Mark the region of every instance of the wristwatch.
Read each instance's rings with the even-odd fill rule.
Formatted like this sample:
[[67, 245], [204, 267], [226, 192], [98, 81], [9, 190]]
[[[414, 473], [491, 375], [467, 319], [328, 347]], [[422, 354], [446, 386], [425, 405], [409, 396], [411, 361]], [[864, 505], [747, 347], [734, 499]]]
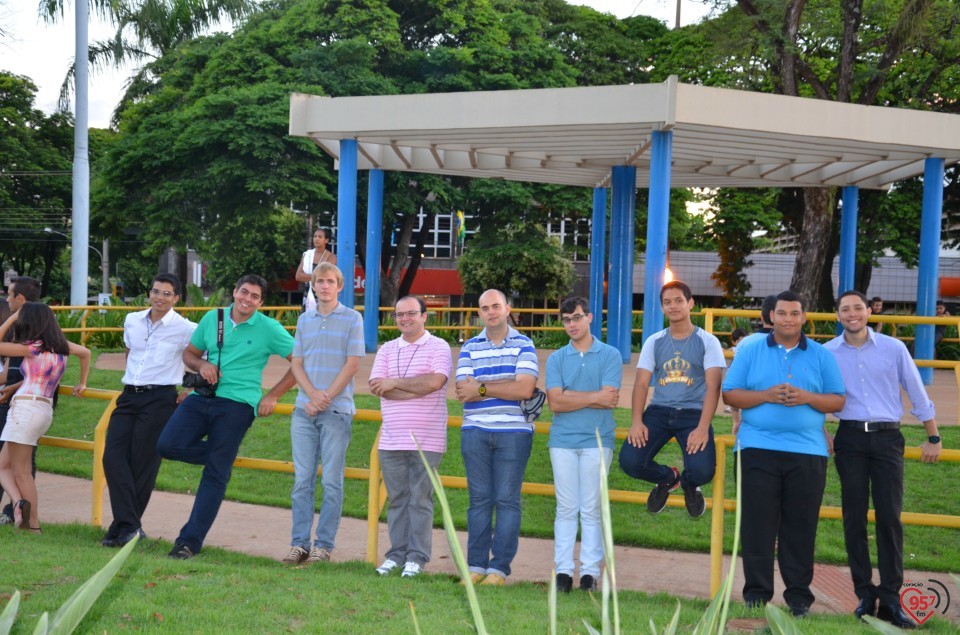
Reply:
[[928, 442], [932, 444], [937, 444], [941, 442], [941, 437], [938, 435], [932, 435], [928, 437]]
[[487, 392], [487, 389], [484, 383], [480, 383], [478, 389], [478, 394], [481, 396], [485, 396]]

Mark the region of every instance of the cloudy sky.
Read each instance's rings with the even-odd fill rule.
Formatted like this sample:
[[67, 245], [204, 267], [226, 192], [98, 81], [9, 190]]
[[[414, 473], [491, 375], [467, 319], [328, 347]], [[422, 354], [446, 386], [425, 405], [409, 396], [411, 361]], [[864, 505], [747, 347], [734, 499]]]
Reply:
[[[53, 25], [47, 24], [40, 19], [37, 12], [38, 0], [7, 0], [0, 3], [0, 26], [8, 35], [0, 44], [0, 69], [29, 77], [38, 85], [37, 106], [48, 113], [55, 110], [61, 84], [74, 55], [75, 44], [73, 11], [75, 6], [72, 0], [66, 0], [70, 15], [68, 19]], [[695, 22], [705, 15], [708, 9], [702, 0], [590, 0], [577, 2], [620, 17], [635, 15], [652, 15], [672, 25], [675, 19], [676, 1], [681, 2], [681, 20], [683, 24]], [[89, 95], [90, 111], [90, 126], [107, 128], [111, 113], [122, 95], [125, 80], [134, 72], [127, 68], [91, 74]], [[93, 16], [89, 28], [89, 41], [107, 39], [113, 32], [109, 25], [103, 23]]]

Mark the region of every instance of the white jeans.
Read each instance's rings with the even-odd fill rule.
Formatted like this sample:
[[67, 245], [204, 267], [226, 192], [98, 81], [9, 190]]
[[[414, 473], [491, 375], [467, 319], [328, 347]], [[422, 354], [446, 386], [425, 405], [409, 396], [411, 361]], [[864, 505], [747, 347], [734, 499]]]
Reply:
[[580, 574], [599, 577], [604, 554], [601, 527], [601, 502], [600, 498], [601, 458], [607, 471], [611, 463], [613, 450], [605, 447], [601, 453], [600, 448], [574, 449], [550, 448], [550, 454], [554, 477], [557, 505], [555, 524], [555, 571], [573, 576], [575, 568], [574, 554], [578, 525], [578, 515], [581, 527]]

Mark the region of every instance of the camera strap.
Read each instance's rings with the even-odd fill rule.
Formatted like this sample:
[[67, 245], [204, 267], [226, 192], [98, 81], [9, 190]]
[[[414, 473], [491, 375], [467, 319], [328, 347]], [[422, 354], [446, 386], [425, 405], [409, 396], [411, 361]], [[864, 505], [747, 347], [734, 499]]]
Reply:
[[218, 373], [218, 380], [220, 376], [220, 370], [224, 337], [224, 308], [218, 308], [217, 311], [218, 318], [217, 331], [218, 365], [217, 363]]

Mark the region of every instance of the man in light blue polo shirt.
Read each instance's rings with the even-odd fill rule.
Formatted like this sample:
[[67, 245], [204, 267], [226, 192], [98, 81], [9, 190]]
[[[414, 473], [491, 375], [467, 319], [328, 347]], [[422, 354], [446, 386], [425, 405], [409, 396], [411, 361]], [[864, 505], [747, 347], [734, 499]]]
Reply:
[[723, 383], [724, 402], [742, 409], [742, 422], [737, 435], [737, 449], [742, 468], [742, 515], [741, 536], [744, 577], [743, 598], [748, 605], [760, 606], [772, 600], [775, 551], [785, 586], [784, 599], [795, 617], [804, 617], [815, 599], [811, 591], [818, 514], [825, 486], [828, 446], [824, 428], [825, 414], [843, 408], [845, 388], [836, 360], [824, 347], [806, 338], [801, 329], [806, 320], [802, 298], [791, 290], [779, 293], [773, 314], [774, 331], [765, 340], [738, 351]]
[[[609, 469], [615, 443], [615, 426], [612, 411], [618, 404], [622, 377], [622, 360], [617, 350], [593, 337], [590, 331], [592, 316], [587, 298], [573, 296], [560, 303], [561, 321], [570, 340], [567, 345], [551, 354], [547, 361], [546, 392], [553, 418], [550, 430], [549, 445], [557, 503], [555, 523], [555, 569], [557, 591], [568, 592], [573, 588], [574, 550], [579, 522], [581, 526], [580, 573], [580, 590], [595, 591], [604, 554], [601, 529], [600, 475]], [[598, 447], [597, 431], [603, 445]]]
[[[313, 270], [313, 288], [317, 301], [316, 309], [304, 312], [298, 320], [291, 370], [300, 388], [291, 420], [291, 438], [295, 477], [292, 493], [292, 535], [290, 552], [282, 561], [287, 564], [310, 564], [330, 559], [342, 513], [345, 459], [352, 432], [352, 420], [356, 410], [353, 399], [353, 379], [365, 350], [362, 319], [358, 312], [340, 303], [337, 296], [344, 286], [344, 276], [336, 265], [324, 261]], [[323, 498], [312, 548], [310, 534], [313, 527], [317, 470], [322, 465]]]
[[[537, 356], [532, 341], [508, 325], [510, 309], [504, 294], [492, 288], [479, 297], [479, 314], [485, 325], [484, 331], [462, 345], [456, 372], [456, 395], [464, 405], [461, 448], [468, 484], [468, 564], [473, 582], [491, 586], [504, 585], [511, 571], [510, 566], [518, 548], [521, 519], [521, 488], [526, 467], [531, 451], [534, 426], [527, 421], [519, 402], [531, 398], [539, 373]], [[496, 528], [492, 525], [495, 512]]]

